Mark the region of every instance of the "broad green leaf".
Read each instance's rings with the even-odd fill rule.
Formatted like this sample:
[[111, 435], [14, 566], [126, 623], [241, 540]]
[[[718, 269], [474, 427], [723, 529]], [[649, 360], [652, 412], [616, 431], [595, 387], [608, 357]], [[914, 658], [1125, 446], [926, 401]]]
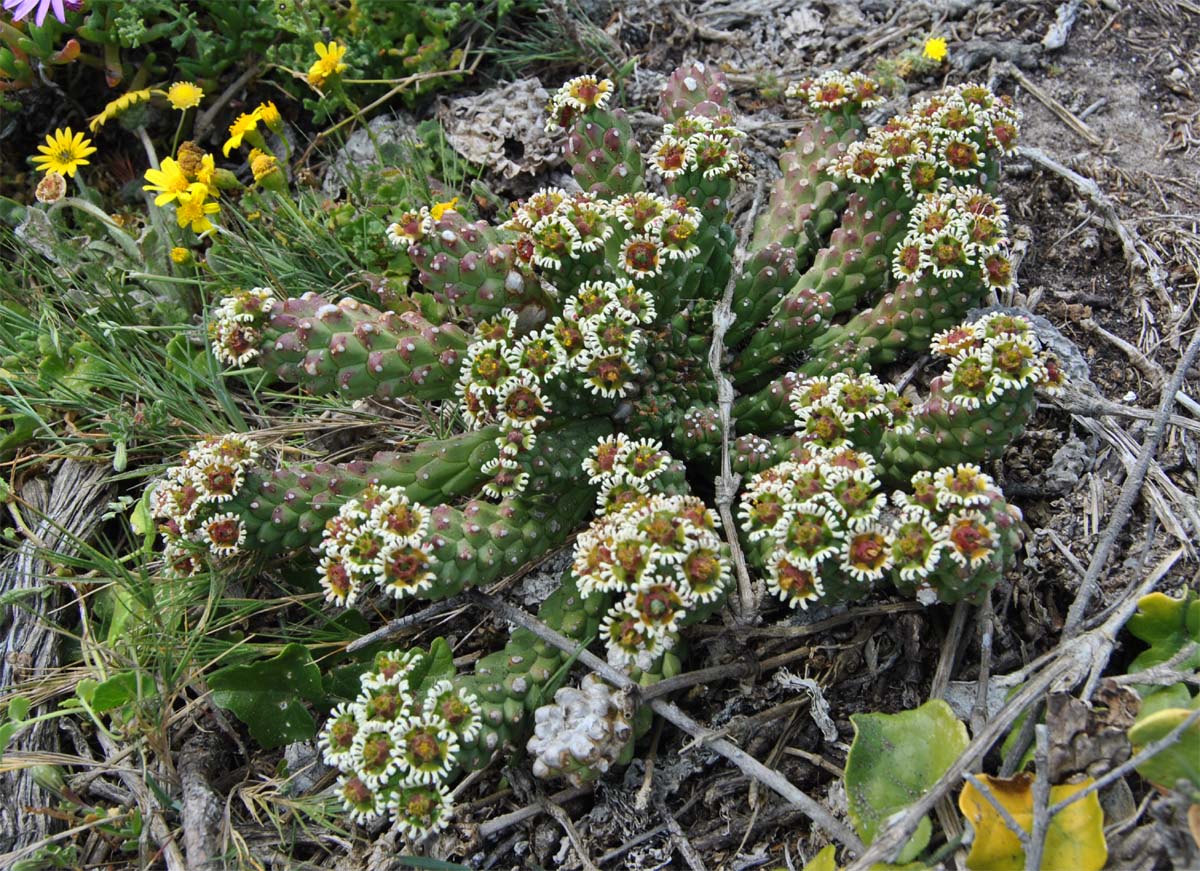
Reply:
[[[1137, 772], [1151, 782], [1167, 789], [1174, 789], [1179, 780], [1189, 781], [1196, 790], [1200, 790], [1200, 721], [1186, 729], [1175, 743], [1136, 767]], [[1164, 738], [1195, 712], [1190, 708], [1168, 708], [1138, 721], [1129, 731], [1128, 736], [1134, 747], [1135, 753], [1141, 751], [1144, 746]]]
[[1160, 711], [1175, 708], [1190, 708], [1200, 703], [1200, 696], [1194, 698], [1189, 691], [1185, 683], [1181, 682], [1169, 686], [1158, 688], [1144, 695], [1137, 717], [1137, 722], [1141, 722]]
[[31, 702], [27, 697], [21, 696], [17, 696], [10, 699], [7, 709], [7, 714], [8, 718], [14, 721], [24, 721], [27, 717], [31, 706]]
[[91, 688], [91, 696], [88, 700], [91, 707], [97, 713], [104, 713], [134, 701], [139, 698], [139, 685], [137, 672], [125, 671], [117, 674]]
[[[891, 816], [907, 807], [925, 794], [958, 757], [968, 744], [967, 730], [944, 701], [936, 698], [916, 709], [892, 715], [871, 713], [851, 716], [856, 733], [847, 759], [845, 777], [851, 818], [858, 833], [868, 845], [872, 842]], [[909, 862], [929, 844], [932, 823], [926, 818], [897, 858], [899, 865]]]
[[311, 738], [315, 733], [315, 721], [302, 702], [317, 702], [322, 698], [321, 673], [304, 645], [294, 643], [286, 646], [279, 655], [271, 659], [251, 664], [226, 667], [213, 673], [208, 680], [214, 702], [220, 707], [232, 712], [249, 727], [251, 734], [260, 745], [268, 749], [291, 742]]
[[449, 645], [444, 639], [439, 637], [433, 641], [430, 647], [429, 657], [430, 661], [429, 668], [420, 688], [422, 692], [440, 680], [450, 679], [457, 673], [453, 663], [453, 653]]
[[[1107, 850], [1103, 830], [1103, 814], [1095, 791], [1054, 816], [1047, 827], [1042, 866], [1047, 869], [1070, 869], [1074, 871], [1100, 871], [1107, 861]], [[973, 871], [1023, 871], [1025, 864], [1024, 852], [1019, 839], [992, 805], [969, 781], [960, 795], [959, 806], [975, 833], [966, 865]], [[1032, 831], [1034, 775], [1022, 773], [1009, 780], [980, 775], [980, 779], [996, 799], [1025, 831]], [[1079, 783], [1051, 787], [1049, 800], [1052, 805], [1087, 788], [1094, 780], [1088, 778]]]
[[832, 844], [824, 848], [810, 861], [804, 865], [802, 871], [837, 871], [837, 866], [835, 857], [836, 849]]
[[0, 725], [0, 756], [1, 758], [9, 742], [19, 729], [22, 728], [22, 723], [9, 721]]
[[[1133, 674], [1168, 660], [1190, 642], [1200, 642], [1200, 595], [1188, 589], [1181, 599], [1155, 592], [1143, 597], [1138, 601], [1138, 610], [1126, 624], [1129, 632], [1149, 645], [1129, 666], [1128, 673]], [[1200, 668], [1200, 650], [1176, 666], [1181, 671]]]

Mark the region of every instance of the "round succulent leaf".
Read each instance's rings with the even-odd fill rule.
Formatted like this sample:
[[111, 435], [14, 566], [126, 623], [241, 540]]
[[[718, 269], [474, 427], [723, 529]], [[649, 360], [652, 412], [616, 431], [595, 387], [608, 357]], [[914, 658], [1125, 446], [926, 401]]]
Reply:
[[[1137, 772], [1151, 782], [1166, 789], [1174, 789], [1180, 780], [1188, 781], [1192, 785], [1194, 793], [1200, 794], [1200, 722], [1196, 722], [1184, 731], [1173, 744], [1136, 767]], [[1170, 708], [1158, 711], [1140, 720], [1129, 731], [1128, 736], [1136, 754], [1147, 745], [1164, 738], [1193, 714], [1200, 701], [1198, 696], [1190, 707]]]
[[[845, 777], [851, 818], [859, 835], [869, 845], [886, 825], [888, 819], [923, 796], [959, 756], [968, 744], [967, 730], [944, 700], [934, 699], [915, 709], [891, 715], [878, 713], [858, 714], [851, 717], [855, 735], [847, 760]], [[932, 825], [926, 818], [896, 860], [900, 865], [910, 861], [928, 845]]]
[[[1149, 648], [1138, 655], [1127, 669], [1130, 674], [1141, 671], [1168, 660], [1191, 642], [1200, 642], [1200, 595], [1189, 589], [1180, 599], [1156, 592], [1143, 597], [1138, 601], [1138, 610], [1126, 624], [1131, 634], [1148, 644]], [[1180, 671], [1200, 668], [1200, 651], [1197, 651], [1177, 666]]]

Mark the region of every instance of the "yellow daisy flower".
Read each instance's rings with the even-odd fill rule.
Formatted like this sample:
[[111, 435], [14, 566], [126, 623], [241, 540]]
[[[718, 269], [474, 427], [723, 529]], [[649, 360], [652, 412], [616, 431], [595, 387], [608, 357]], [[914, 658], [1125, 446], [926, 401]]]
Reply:
[[89, 130], [94, 134], [102, 126], [137, 103], [148, 101], [154, 93], [153, 89], [146, 88], [124, 94], [107, 104], [101, 112], [89, 120]]
[[190, 184], [187, 174], [175, 159], [168, 157], [163, 160], [160, 169], [148, 169], [145, 173], [145, 178], [150, 184], [144, 185], [142, 190], [149, 190], [159, 193], [155, 200], [155, 205], [160, 207], [179, 198], [188, 193]]
[[200, 167], [195, 174], [195, 180], [211, 188], [215, 171], [215, 161], [212, 155], [205, 153], [201, 159], [201, 163]]
[[229, 128], [230, 138], [223, 144], [223, 153], [227, 158], [232, 149], [240, 147], [244, 136], [251, 131], [255, 130], [261, 117], [261, 107], [248, 114], [241, 114]]
[[170, 256], [173, 262], [179, 265], [183, 265], [189, 263], [192, 256], [189, 249], [181, 247], [173, 247], [170, 253]]
[[438, 203], [430, 208], [430, 214], [434, 221], [440, 221], [446, 211], [456, 211], [456, 206], [458, 201], [458, 197], [454, 197], [450, 201]]
[[167, 89], [167, 98], [173, 108], [182, 111], [198, 106], [204, 96], [203, 90], [195, 84], [190, 82], [175, 82]]
[[924, 42], [923, 53], [924, 57], [939, 63], [945, 60], [948, 54], [947, 39], [940, 37], [931, 37]]
[[69, 128], [59, 128], [51, 135], [46, 135], [46, 144], [37, 147], [42, 156], [33, 157], [33, 161], [38, 170], [46, 173], [57, 172], [73, 178], [78, 167], [91, 163], [84, 158], [98, 150], [91, 145], [91, 139], [85, 139], [83, 133], [75, 133]]
[[272, 101], [267, 101], [259, 106], [256, 110], [259, 114], [262, 121], [269, 129], [278, 134], [282, 135], [283, 125], [280, 112]]
[[217, 213], [219, 209], [219, 203], [208, 201], [209, 189], [204, 185], [197, 182], [189, 186], [189, 190], [180, 196], [176, 214], [177, 222], [180, 227], [190, 227], [196, 234], [204, 234], [216, 229], [207, 216]]
[[308, 83], [315, 87], [322, 87], [330, 76], [339, 74], [347, 68], [347, 64], [341, 62], [347, 48], [332, 41], [327, 44], [315, 43], [314, 48], [318, 56], [318, 60], [312, 64], [308, 72]]

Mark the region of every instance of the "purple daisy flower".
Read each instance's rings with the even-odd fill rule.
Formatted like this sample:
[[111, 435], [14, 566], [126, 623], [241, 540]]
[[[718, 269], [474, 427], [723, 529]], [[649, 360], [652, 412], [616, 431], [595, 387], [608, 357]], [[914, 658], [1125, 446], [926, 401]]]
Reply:
[[74, 11], [82, 8], [82, 0], [3, 0], [3, 8], [12, 11], [14, 21], [20, 21], [36, 8], [35, 24], [41, 27], [49, 10], [53, 8], [55, 16], [61, 23], [66, 23], [66, 10]]

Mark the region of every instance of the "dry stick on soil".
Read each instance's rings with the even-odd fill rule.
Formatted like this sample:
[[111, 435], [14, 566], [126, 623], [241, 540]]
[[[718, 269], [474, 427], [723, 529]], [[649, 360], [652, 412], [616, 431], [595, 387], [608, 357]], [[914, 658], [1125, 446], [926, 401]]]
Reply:
[[542, 810], [554, 819], [566, 833], [579, 860], [585, 871], [601, 871], [591, 860], [582, 839], [569, 816], [563, 808], [545, 796], [539, 796], [538, 803]]
[[[930, 690], [930, 699], [943, 698], [953, 672], [958, 650], [966, 623], [967, 612], [970, 606], [965, 602], [960, 602], [955, 607], [950, 626], [944, 639]], [[938, 819], [948, 839], [952, 839], [960, 834], [962, 829], [958, 813], [951, 799], [947, 794], [938, 802], [935, 808]]]
[[[481, 824], [478, 831], [481, 840], [486, 840], [509, 828], [536, 816], [542, 812], [542, 807], [538, 805], [530, 805], [500, 816], [490, 818]], [[557, 806], [577, 798], [583, 797], [591, 794], [593, 790], [589, 787], [574, 787], [566, 789], [547, 797], [548, 802]]]
[[1165, 373], [1161, 367], [1142, 352], [1139, 348], [1104, 328], [1089, 317], [1077, 322], [1080, 327], [1092, 334], [1101, 337], [1117, 348], [1128, 357], [1130, 361], [1139, 372], [1151, 382], [1152, 386], [1157, 387], [1161, 385], [1165, 379]]
[[978, 623], [978, 633], [980, 640], [980, 667], [975, 700], [970, 716], [972, 734], [978, 734], [986, 723], [988, 714], [988, 697], [994, 628], [992, 599], [990, 591], [977, 613]]
[[1067, 180], [1092, 201], [1102, 214], [1108, 227], [1117, 234], [1130, 267], [1144, 273], [1161, 301], [1169, 311], [1177, 311], [1177, 307], [1166, 284], [1160, 257], [1119, 218], [1113, 201], [1101, 191], [1096, 182], [1077, 173], [1052, 158], [1042, 150], [1034, 147], [1022, 146], [1018, 148], [1018, 154], [1057, 174]]
[[1117, 685], [1136, 684], [1167, 686], [1182, 682], [1200, 683], [1200, 674], [1193, 672], [1183, 672], [1176, 669], [1178, 665], [1191, 658], [1195, 653], [1200, 652], [1200, 642], [1189, 642], [1168, 660], [1142, 671], [1113, 677], [1112, 682]]
[[1050, 823], [1049, 802], [1051, 784], [1050, 771], [1048, 759], [1049, 745], [1048, 729], [1045, 725], [1039, 724], [1035, 728], [1036, 743], [1035, 760], [1035, 768], [1037, 775], [1033, 785], [1033, 817], [1032, 828], [1026, 849], [1025, 871], [1040, 871], [1044, 851], [1046, 834]]
[[[725, 739], [711, 737], [711, 731], [705, 728], [672, 703], [662, 699], [656, 699], [647, 703], [656, 713], [705, 744], [708, 748], [730, 760], [748, 776], [758, 780], [797, 806], [815, 823], [855, 854], [861, 854], [864, 848], [860, 839], [825, 808], [791, 783], [778, 772], [767, 767]], [[552, 629], [526, 612], [492, 596], [473, 590], [464, 594], [469, 601], [492, 610], [502, 618], [526, 629], [564, 652], [575, 654], [579, 645]], [[578, 654], [578, 660], [616, 687], [629, 691], [636, 701], [640, 696], [639, 688], [630, 678], [587, 650]]]
[[731, 552], [738, 582], [739, 600], [737, 616], [741, 624], [754, 623], [757, 616], [758, 604], [734, 524], [731, 508], [740, 478], [733, 476], [729, 449], [732, 409], [735, 393], [732, 382], [722, 369], [726, 350], [724, 340], [727, 329], [736, 321], [732, 311], [733, 291], [747, 259], [749, 238], [756, 221], [762, 198], [763, 185], [760, 181], [755, 191], [750, 209], [743, 217], [739, 240], [732, 258], [732, 268], [721, 299], [714, 308], [712, 317], [713, 335], [708, 356], [708, 362], [717, 386], [718, 408], [722, 430], [721, 469], [715, 483], [715, 502]]
[[351, 653], [380, 642], [391, 641], [410, 628], [421, 624], [459, 608], [464, 608], [465, 604], [456, 596], [433, 604], [416, 613], [404, 616], [390, 621], [378, 629], [360, 637], [346, 646], [346, 652]]
[[1051, 818], [1072, 804], [1099, 790], [1103, 789], [1130, 772], [1143, 763], [1171, 746], [1182, 737], [1183, 733], [1200, 720], [1200, 709], [1194, 711], [1182, 722], [1161, 739], [1145, 746], [1141, 751], [1094, 782], [1084, 789], [1067, 797], [1049, 808]]
[[1133, 469], [1127, 478], [1117, 501], [1110, 514], [1111, 519], [1094, 552], [1075, 599], [1068, 612], [1062, 638], [1069, 639], [1077, 634], [1112, 550], [1129, 519], [1165, 430], [1167, 418], [1170, 414], [1190, 368], [1200, 350], [1200, 329], [1194, 334], [1165, 388], [1156, 414]]
[[670, 833], [672, 842], [692, 871], [707, 871], [705, 863], [684, 833], [678, 822], [672, 814], [663, 799], [659, 797], [655, 803], [660, 816], [664, 819], [667, 829]]
[[1069, 127], [1090, 144], [1101, 149], [1105, 144], [1103, 139], [1093, 132], [1086, 124], [1081, 121], [1063, 105], [1034, 83], [1021, 71], [1010, 63], [1005, 63], [1001, 68], [1002, 72], [1013, 78], [1033, 96], [1044, 105]]

